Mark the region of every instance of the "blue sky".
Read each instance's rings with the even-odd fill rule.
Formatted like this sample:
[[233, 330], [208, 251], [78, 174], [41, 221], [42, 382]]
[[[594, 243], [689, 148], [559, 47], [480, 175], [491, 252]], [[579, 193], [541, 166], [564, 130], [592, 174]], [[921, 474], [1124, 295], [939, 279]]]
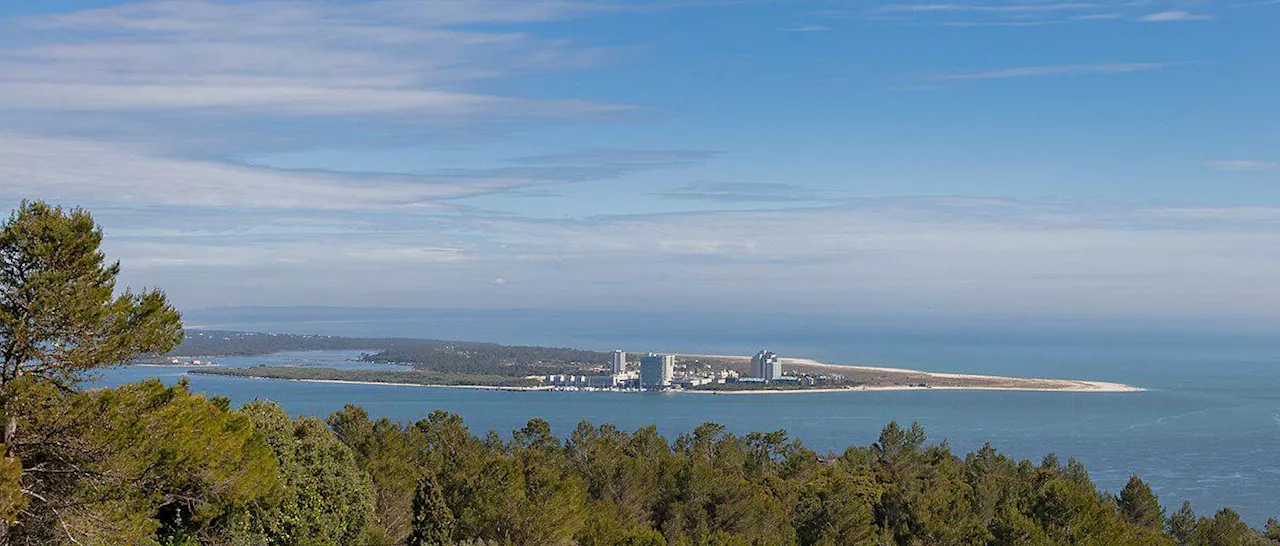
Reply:
[[36, 197], [94, 209], [132, 285], [163, 286], [182, 306], [285, 305], [675, 310], [694, 305], [730, 310], [963, 316], [1125, 318], [1277, 325], [1280, 216], [1280, 4], [1274, 0], [1219, 2], [1189, 0], [916, 2], [236, 1], [57, 1], [0, 3], [0, 205]]

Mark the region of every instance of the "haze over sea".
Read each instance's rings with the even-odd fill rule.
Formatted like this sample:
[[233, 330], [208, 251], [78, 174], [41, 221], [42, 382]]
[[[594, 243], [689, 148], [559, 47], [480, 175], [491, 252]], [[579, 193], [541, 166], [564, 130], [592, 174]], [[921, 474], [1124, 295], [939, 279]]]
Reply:
[[[288, 411], [325, 416], [348, 403], [361, 405], [372, 414], [411, 423], [438, 408], [460, 414], [475, 434], [494, 428], [505, 435], [534, 416], [549, 420], [558, 434], [567, 435], [579, 420], [610, 422], [628, 430], [654, 423], [669, 438], [710, 420], [724, 424], [735, 432], [784, 429], [818, 452], [871, 443], [888, 420], [920, 421], [934, 441], [946, 440], [959, 455], [990, 442], [1004, 453], [1037, 461], [1048, 452], [1080, 458], [1100, 487], [1116, 492], [1132, 472], [1149, 481], [1171, 511], [1185, 498], [1202, 514], [1229, 504], [1255, 525], [1280, 512], [1276, 499], [1280, 480], [1280, 337], [1260, 335], [1048, 332], [944, 331], [913, 333], [904, 327], [789, 317], [773, 324], [755, 317], [640, 316], [605, 312], [587, 313], [299, 309], [280, 310], [226, 310], [188, 313], [188, 323], [197, 327], [287, 333], [311, 333], [372, 337], [423, 337], [587, 348], [747, 354], [764, 346], [785, 355], [842, 363], [898, 366], [930, 370], [1116, 381], [1149, 389], [1138, 393], [1080, 393], [957, 391], [870, 392], [753, 396], [563, 392], [499, 392], [455, 389], [289, 382], [192, 375], [193, 389], [243, 402], [257, 397], [279, 401]], [[371, 366], [346, 362], [360, 353], [336, 351], [218, 359], [223, 365], [290, 364], [325, 366]], [[104, 381], [109, 385], [156, 376], [175, 382], [185, 369], [137, 367], [110, 372]]]

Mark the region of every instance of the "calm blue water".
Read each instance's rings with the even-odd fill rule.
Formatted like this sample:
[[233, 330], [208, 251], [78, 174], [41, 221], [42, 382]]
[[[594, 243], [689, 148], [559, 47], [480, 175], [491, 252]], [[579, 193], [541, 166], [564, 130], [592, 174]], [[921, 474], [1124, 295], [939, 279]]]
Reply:
[[[384, 386], [339, 385], [191, 376], [193, 389], [228, 397], [238, 403], [257, 398], [277, 400], [293, 413], [326, 415], [351, 402], [376, 415], [411, 422], [438, 408], [459, 413], [478, 434], [493, 428], [507, 434], [531, 417], [543, 417], [565, 434], [581, 419], [615, 423], [628, 430], [653, 423], [671, 437], [710, 419], [737, 431], [786, 429], [820, 452], [871, 443], [888, 420], [921, 422], [934, 440], [947, 439], [957, 453], [972, 450], [987, 442], [1014, 456], [1036, 460], [1050, 452], [1082, 459], [1099, 485], [1116, 492], [1132, 472], [1149, 481], [1171, 511], [1185, 498], [1202, 514], [1229, 504], [1257, 526], [1280, 510], [1280, 338], [1229, 336], [1090, 335], [866, 334], [810, 331], [803, 335], [771, 337], [770, 350], [828, 361], [891, 365], [935, 370], [1118, 381], [1150, 389], [1139, 394], [922, 391], [745, 396], [547, 392], [500, 392]], [[452, 338], [578, 346], [583, 348], [747, 353], [756, 351], [758, 336], [689, 326], [618, 334], [607, 325], [480, 324], [398, 321], [383, 324], [373, 320], [354, 323], [236, 324], [242, 330]], [[371, 367], [346, 361], [360, 355], [354, 352], [285, 353], [265, 357], [220, 359], [224, 365], [285, 364]], [[184, 369], [138, 367], [113, 371], [103, 379], [107, 385], [153, 377], [175, 381]]]

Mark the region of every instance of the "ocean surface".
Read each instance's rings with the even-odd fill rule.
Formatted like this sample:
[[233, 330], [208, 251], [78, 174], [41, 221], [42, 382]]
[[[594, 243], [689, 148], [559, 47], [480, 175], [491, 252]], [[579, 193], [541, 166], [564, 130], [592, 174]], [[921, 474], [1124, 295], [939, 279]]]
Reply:
[[[578, 392], [505, 392], [413, 387], [308, 383], [190, 375], [192, 389], [242, 402], [257, 398], [275, 400], [295, 414], [327, 415], [348, 403], [361, 405], [372, 414], [412, 423], [437, 408], [461, 414], [475, 434], [494, 429], [507, 435], [533, 417], [548, 419], [558, 433], [567, 434], [578, 421], [612, 422], [627, 430], [655, 423], [669, 438], [707, 421], [718, 421], [736, 432], [785, 429], [815, 450], [840, 452], [849, 444], [868, 445], [888, 421], [921, 422], [934, 442], [946, 440], [958, 454], [977, 449], [987, 442], [1008, 454], [1037, 461], [1049, 452], [1082, 460], [1100, 487], [1116, 492], [1133, 472], [1150, 482], [1170, 512], [1189, 499], [1199, 514], [1233, 506], [1254, 526], [1280, 514], [1280, 337], [1217, 335], [850, 332], [829, 324], [812, 328], [742, 328], [658, 322], [629, 328], [598, 318], [528, 317], [447, 319], [436, 317], [342, 320], [207, 321], [204, 326], [251, 331], [444, 338], [609, 349], [748, 354], [765, 347], [785, 356], [806, 357], [828, 362], [895, 366], [928, 370], [1117, 381], [1149, 389], [1138, 393], [908, 391], [736, 396]], [[293, 365], [370, 368], [381, 365], [351, 362], [360, 352], [327, 351], [216, 359], [224, 366]], [[101, 380], [105, 386], [157, 376], [170, 383], [184, 376], [184, 368], [132, 367], [110, 371]]]

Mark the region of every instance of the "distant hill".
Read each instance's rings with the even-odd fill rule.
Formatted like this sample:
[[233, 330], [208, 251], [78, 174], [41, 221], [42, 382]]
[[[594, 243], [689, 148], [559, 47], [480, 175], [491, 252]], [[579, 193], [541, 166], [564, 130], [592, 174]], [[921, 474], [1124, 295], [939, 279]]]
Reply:
[[287, 351], [337, 350], [355, 350], [368, 351], [365, 360], [408, 364], [420, 370], [443, 373], [485, 374], [509, 376], [522, 376], [536, 374], [572, 373], [605, 365], [609, 357], [607, 353], [574, 349], [527, 346], [513, 346], [491, 343], [445, 340], [394, 338], [356, 338], [335, 336], [258, 333], [211, 330], [188, 331], [182, 344], [171, 353], [175, 356], [252, 356]]

